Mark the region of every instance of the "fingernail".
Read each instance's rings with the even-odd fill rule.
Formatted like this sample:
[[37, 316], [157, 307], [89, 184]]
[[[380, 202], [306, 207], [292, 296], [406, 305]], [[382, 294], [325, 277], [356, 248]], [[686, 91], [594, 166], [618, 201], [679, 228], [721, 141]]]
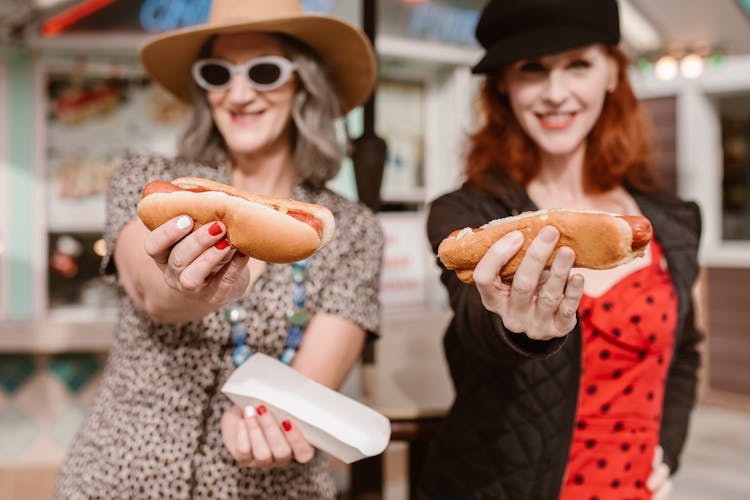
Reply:
[[264, 406], [266, 405], [261, 405], [256, 408], [256, 413], [260, 416], [264, 415], [267, 411], [267, 408]]
[[188, 216], [181, 216], [177, 221], [176, 225], [179, 230], [184, 230], [192, 226], [193, 222], [191, 218]]
[[541, 231], [540, 235], [543, 241], [550, 243], [555, 241], [557, 237], [557, 230], [550, 226], [545, 226]]
[[215, 236], [219, 235], [222, 231], [222, 229], [221, 225], [217, 222], [215, 222], [215, 223], [211, 225], [209, 229], [209, 233], [211, 236]]
[[256, 410], [255, 409], [252, 405], [248, 405], [243, 409], [242, 414], [242, 418], [249, 418], [249, 417], [254, 415]]
[[229, 246], [229, 244], [228, 240], [225, 239], [220, 241], [214, 245], [217, 250], [223, 250]]
[[290, 421], [289, 420], [285, 420], [283, 421], [282, 422], [282, 428], [287, 432], [288, 432], [292, 429], [292, 425]]
[[512, 232], [507, 235], [511, 243], [515, 244], [523, 240], [524, 238], [523, 233], [517, 230]]

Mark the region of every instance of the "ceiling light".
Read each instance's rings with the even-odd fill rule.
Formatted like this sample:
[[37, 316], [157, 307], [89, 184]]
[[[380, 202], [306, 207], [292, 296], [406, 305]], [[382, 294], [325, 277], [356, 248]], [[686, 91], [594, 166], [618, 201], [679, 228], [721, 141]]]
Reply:
[[690, 79], [698, 78], [702, 74], [704, 65], [702, 57], [696, 54], [690, 54], [681, 59], [680, 64], [680, 71], [683, 77]]
[[678, 75], [678, 63], [676, 58], [670, 55], [664, 55], [656, 63], [654, 69], [656, 77], [661, 80], [672, 80]]

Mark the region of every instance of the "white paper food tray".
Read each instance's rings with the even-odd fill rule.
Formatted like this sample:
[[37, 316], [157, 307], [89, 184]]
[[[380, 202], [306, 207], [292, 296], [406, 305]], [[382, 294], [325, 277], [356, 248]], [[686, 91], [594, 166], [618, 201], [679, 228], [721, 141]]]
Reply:
[[390, 422], [385, 416], [360, 403], [306, 377], [292, 368], [277, 360], [261, 353], [255, 353], [232, 374], [222, 388], [222, 392], [240, 407], [265, 405], [277, 420], [291, 419], [311, 444], [344, 462], [349, 463], [382, 453], [390, 440]]

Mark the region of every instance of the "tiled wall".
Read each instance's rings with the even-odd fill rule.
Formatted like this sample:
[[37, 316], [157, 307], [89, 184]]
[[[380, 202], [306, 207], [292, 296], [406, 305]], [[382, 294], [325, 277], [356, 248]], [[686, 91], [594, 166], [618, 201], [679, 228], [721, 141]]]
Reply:
[[11, 467], [35, 467], [58, 466], [63, 459], [66, 451], [94, 397], [105, 355], [95, 354], [64, 353], [57, 355], [44, 356], [20, 354], [0, 354], [0, 469]]

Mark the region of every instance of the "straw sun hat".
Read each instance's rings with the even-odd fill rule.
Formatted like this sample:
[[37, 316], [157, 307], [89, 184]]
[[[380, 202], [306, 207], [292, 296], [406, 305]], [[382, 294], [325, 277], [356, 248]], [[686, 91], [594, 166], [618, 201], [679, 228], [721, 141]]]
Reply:
[[325, 63], [340, 100], [342, 114], [363, 103], [369, 96], [373, 88], [375, 79], [375, 56], [371, 45], [364, 33], [336, 17], [304, 13], [299, 0], [213, 0], [208, 20], [205, 24], [171, 31], [152, 38], [141, 48], [141, 61], [151, 77], [184, 102], [190, 102], [192, 85], [191, 66], [198, 57], [202, 46], [214, 35], [253, 31], [285, 34], [303, 42], [313, 49]]

